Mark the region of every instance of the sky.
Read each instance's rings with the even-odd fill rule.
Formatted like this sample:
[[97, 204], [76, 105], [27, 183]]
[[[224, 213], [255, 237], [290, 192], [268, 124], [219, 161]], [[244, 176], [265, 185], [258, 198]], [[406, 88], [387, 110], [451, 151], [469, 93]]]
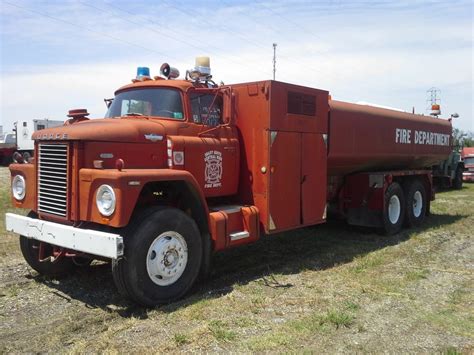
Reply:
[[447, 117], [456, 112], [461, 116], [453, 121], [454, 126], [466, 131], [474, 131], [473, 44], [473, 2], [469, 0], [400, 0], [396, 1], [374, 0], [301, 0], [291, 1], [279, 0], [221, 1], [151, 0], [118, 1], [104, 0], [0, 0], [0, 101], [1, 105], [0, 122], [4, 131], [10, 131], [17, 120], [46, 118], [64, 120], [69, 109], [86, 107], [93, 118], [102, 118], [106, 110], [103, 99], [113, 97], [114, 91], [134, 78], [137, 66], [149, 66], [152, 75], [158, 75], [161, 63], [166, 62], [179, 69], [182, 75], [194, 65], [194, 57], [201, 55], [210, 55], [213, 79], [226, 84], [271, 79], [273, 75], [273, 43], [277, 43], [276, 52], [276, 80], [328, 90], [334, 99], [355, 102], [363, 101], [410, 111], [427, 114], [427, 90], [433, 87], [439, 88], [442, 116]]

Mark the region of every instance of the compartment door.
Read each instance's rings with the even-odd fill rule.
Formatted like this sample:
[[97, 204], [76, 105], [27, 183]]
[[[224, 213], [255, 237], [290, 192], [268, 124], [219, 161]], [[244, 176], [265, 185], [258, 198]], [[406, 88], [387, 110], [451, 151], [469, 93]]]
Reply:
[[324, 142], [323, 135], [318, 133], [302, 133], [302, 219], [304, 225], [320, 223], [326, 219], [326, 204], [327, 182], [327, 159], [326, 146]]
[[299, 226], [301, 223], [301, 133], [293, 132], [269, 131], [270, 156], [269, 173], [270, 174], [269, 203], [268, 229], [270, 232]]

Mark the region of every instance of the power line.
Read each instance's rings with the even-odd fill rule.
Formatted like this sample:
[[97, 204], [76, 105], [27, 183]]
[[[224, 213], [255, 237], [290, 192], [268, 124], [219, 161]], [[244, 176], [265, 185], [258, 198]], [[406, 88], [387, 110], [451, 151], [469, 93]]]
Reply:
[[[255, 47], [263, 49], [268, 51], [268, 44], [256, 41], [246, 36], [241, 33], [219, 25], [213, 27], [215, 28], [232, 35], [235, 35], [246, 41]], [[309, 65], [300, 61], [296, 58], [283, 55], [280, 54], [280, 58], [286, 59], [292, 63], [296, 63], [311, 69], [314, 71], [322, 73], [322, 71], [320, 68], [316, 68]], [[163, 1], [167, 6], [173, 8], [182, 13], [189, 15], [189, 13], [173, 4], [169, 4], [167, 1]], [[201, 10], [200, 14], [204, 16], [205, 15]], [[195, 14], [198, 11], [193, 10]], [[224, 3], [228, 4], [225, 0]], [[269, 27], [265, 25], [264, 27]]]
[[[111, 13], [118, 18], [119, 18], [130, 23], [136, 24], [156, 33], [165, 35], [177, 41], [202, 51], [202, 48], [197, 46], [193, 43], [183, 40], [174, 36], [171, 36], [148, 26], [145, 26], [141, 23], [132, 21], [128, 19], [106, 10], [98, 8], [84, 2], [80, 2], [84, 5], [101, 10], [102, 11]], [[221, 55], [216, 53], [210, 52], [217, 57], [227, 57], [232, 62], [240, 66], [244, 66], [249, 68], [255, 71], [255, 67], [250, 66], [246, 63], [243, 63], [234, 58], [234, 56], [228, 55]], [[127, 10], [108, 2], [103, 2], [107, 5], [118, 10], [131, 15], [137, 15]], [[149, 23], [160, 26], [154, 21], [147, 19]], [[270, 72], [260, 69], [260, 73], [269, 74]], [[203, 43], [206, 47], [210, 47], [208, 43]], [[177, 7], [171, 6], [173, 7], [179, 10]], [[168, 31], [176, 33], [175, 31]], [[222, 51], [223, 49], [218, 48]]]
[[75, 23], [59, 18], [50, 15], [42, 12], [25, 7], [5, 1], [4, 3], [22, 10], [33, 13], [37, 15], [57, 21], [92, 33], [102, 37], [106, 37], [115, 41], [122, 43], [145, 50], [149, 52], [156, 53], [161, 55], [165, 55], [164, 53], [132, 42], [127, 41], [121, 38], [116, 37], [102, 32], [97, 31]]

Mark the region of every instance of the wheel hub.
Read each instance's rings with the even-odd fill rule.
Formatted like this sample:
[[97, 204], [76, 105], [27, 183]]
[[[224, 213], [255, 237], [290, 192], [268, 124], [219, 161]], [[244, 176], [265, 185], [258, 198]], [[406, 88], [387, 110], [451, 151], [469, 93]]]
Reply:
[[169, 231], [161, 234], [152, 242], [148, 250], [146, 264], [148, 275], [155, 284], [162, 286], [166, 286], [172, 284], [178, 280], [181, 276], [186, 268], [188, 256], [187, 245], [185, 240], [180, 233]]
[[422, 195], [420, 191], [416, 191], [413, 198], [413, 215], [418, 218], [421, 215], [423, 206], [423, 202]]
[[398, 221], [400, 217], [401, 209], [400, 199], [396, 195], [392, 195], [389, 201], [388, 210], [388, 215], [389, 219], [392, 224], [396, 224]]

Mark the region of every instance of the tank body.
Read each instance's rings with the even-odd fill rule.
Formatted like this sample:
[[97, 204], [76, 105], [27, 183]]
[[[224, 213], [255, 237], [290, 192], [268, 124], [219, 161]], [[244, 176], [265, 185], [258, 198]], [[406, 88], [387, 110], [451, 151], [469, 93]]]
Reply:
[[443, 119], [369, 106], [330, 100], [328, 148], [328, 176], [340, 176], [363, 171], [378, 171], [398, 169], [418, 169], [429, 168], [448, 157], [452, 149], [452, 126], [450, 121]]

